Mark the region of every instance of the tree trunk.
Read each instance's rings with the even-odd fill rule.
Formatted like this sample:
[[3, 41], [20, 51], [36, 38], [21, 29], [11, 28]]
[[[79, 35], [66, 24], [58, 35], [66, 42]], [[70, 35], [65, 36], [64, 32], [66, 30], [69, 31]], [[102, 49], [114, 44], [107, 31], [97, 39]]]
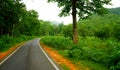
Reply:
[[78, 37], [77, 24], [76, 19], [77, 21], [76, 15], [77, 11], [76, 10], [76, 4], [77, 0], [72, 0], [72, 12], [73, 24], [73, 40], [74, 44], [77, 44], [78, 42]]

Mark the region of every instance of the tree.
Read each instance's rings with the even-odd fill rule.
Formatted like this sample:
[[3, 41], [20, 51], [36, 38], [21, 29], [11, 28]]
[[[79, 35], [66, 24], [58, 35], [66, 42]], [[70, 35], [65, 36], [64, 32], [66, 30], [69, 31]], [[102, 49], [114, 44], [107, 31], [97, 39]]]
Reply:
[[58, 15], [62, 17], [63, 16], [67, 16], [71, 14], [71, 10], [72, 11], [73, 25], [73, 41], [76, 45], [78, 41], [77, 23], [76, 19], [77, 20], [76, 16], [78, 15], [80, 19], [83, 19], [90, 16], [91, 14], [96, 13], [101, 14], [106, 13], [106, 9], [104, 7], [105, 3], [107, 5], [108, 3], [109, 5], [111, 0], [48, 0], [48, 2], [57, 2], [58, 3], [58, 7], [62, 7], [62, 10], [60, 14]]
[[16, 26], [19, 21], [19, 19], [20, 15], [19, 15], [22, 11], [21, 10], [24, 6], [24, 4], [20, 2], [22, 1], [20, 0], [0, 0], [0, 24], [1, 22], [0, 27], [0, 31], [1, 35], [4, 34], [13, 35], [15, 26]]
[[[39, 33], [40, 25], [40, 21], [38, 19], [38, 14], [35, 10], [31, 10], [27, 11], [26, 9], [23, 9], [23, 11], [21, 15], [19, 23], [18, 30], [20, 34], [31, 35], [38, 35]], [[37, 29], [37, 30], [36, 31], [36, 29]]]

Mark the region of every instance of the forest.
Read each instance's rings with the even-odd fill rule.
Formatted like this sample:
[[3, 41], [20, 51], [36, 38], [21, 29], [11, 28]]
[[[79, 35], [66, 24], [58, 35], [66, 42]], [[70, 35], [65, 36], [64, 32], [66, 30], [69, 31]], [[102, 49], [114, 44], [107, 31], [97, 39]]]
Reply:
[[69, 59], [75, 64], [79, 66], [81, 66], [81, 64], [79, 64], [79, 62], [83, 64], [83, 66], [89, 67], [92, 70], [120, 70], [120, 7], [107, 9], [108, 11], [109, 12], [103, 15], [94, 14], [89, 17], [85, 19], [83, 19], [77, 22], [78, 30], [78, 37], [79, 39], [77, 44], [74, 44], [72, 41], [73, 37], [72, 28], [72, 24], [64, 25], [64, 23], [54, 24], [54, 23], [50, 21], [46, 21], [38, 19], [38, 13], [34, 10], [27, 10], [25, 4], [23, 3], [19, 0], [13, 1], [15, 0], [0, 0], [0, 52], [2, 52], [6, 51], [14, 45], [21, 42], [29, 40], [35, 38], [42, 37], [41, 42], [46, 45], [50, 46], [52, 48], [56, 49], [60, 54]]

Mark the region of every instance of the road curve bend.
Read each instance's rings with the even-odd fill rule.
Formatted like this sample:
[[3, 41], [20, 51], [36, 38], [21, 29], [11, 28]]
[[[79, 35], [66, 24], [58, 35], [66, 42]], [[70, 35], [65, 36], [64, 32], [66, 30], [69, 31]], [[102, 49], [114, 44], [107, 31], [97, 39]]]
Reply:
[[0, 70], [60, 70], [54, 63], [46, 54], [39, 44], [39, 39], [37, 38], [38, 39], [31, 40], [26, 43], [20, 48], [10, 57], [3, 63], [0, 65]]

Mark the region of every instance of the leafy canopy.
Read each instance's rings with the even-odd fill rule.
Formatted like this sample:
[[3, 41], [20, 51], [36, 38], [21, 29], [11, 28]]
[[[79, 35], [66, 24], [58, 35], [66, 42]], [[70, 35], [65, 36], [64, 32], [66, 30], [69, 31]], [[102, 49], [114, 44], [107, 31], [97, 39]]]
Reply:
[[[107, 4], [111, 4], [110, 1], [112, 0], [77, 0], [76, 5], [76, 10], [78, 15], [81, 19], [84, 18], [88, 17], [89, 16], [94, 13], [101, 14], [106, 13], [106, 9], [104, 8], [104, 4], [109, 5]], [[48, 0], [48, 2], [57, 2], [58, 3], [58, 7], [62, 7], [61, 13], [59, 15], [60, 17], [65, 16], [69, 16], [70, 15], [72, 11], [71, 12], [72, 8], [72, 0]]]

